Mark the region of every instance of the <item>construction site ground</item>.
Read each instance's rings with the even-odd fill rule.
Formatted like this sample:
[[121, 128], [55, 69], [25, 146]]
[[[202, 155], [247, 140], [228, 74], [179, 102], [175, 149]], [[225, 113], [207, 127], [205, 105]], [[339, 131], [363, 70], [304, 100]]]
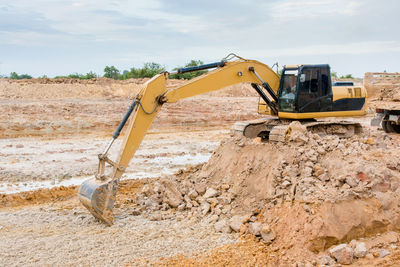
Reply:
[[[233, 122], [260, 118], [255, 111], [258, 99], [249, 86], [240, 85], [217, 92], [188, 99], [164, 107], [128, 168], [120, 184], [115, 211], [115, 224], [110, 227], [96, 220], [79, 202], [77, 195], [78, 185], [96, 172], [98, 154], [102, 152], [143, 80], [116, 82], [105, 79], [96, 81], [40, 80], [14, 82], [3, 79], [0, 83], [0, 260], [4, 266], [89, 266], [148, 266], [314, 266], [347, 264], [344, 255], [335, 256], [331, 250], [342, 243], [356, 251], [361, 242], [366, 246], [365, 255], [351, 255], [350, 266], [395, 266], [400, 264], [400, 202], [398, 198], [400, 179], [400, 135], [386, 134], [381, 130], [368, 125], [374, 114], [370, 112], [366, 117], [348, 119], [361, 123], [364, 130], [362, 135], [345, 140], [302, 133], [302, 128], [294, 125], [292, 136], [283, 144], [264, 143], [257, 139], [246, 139], [231, 133], [229, 129]], [[111, 155], [117, 155], [121, 139], [112, 148]], [[183, 81], [171, 81], [169, 87], [179, 85]]]

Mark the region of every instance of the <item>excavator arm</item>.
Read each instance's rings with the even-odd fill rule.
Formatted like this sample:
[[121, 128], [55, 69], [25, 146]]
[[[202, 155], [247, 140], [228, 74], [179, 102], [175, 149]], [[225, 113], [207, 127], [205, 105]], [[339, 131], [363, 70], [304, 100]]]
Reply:
[[[260, 62], [252, 60], [241, 59], [234, 61], [222, 61], [220, 62], [187, 69], [179, 69], [178, 73], [203, 69], [209, 67], [218, 67], [204, 75], [191, 80], [183, 85], [168, 90], [166, 84], [169, 74], [167, 71], [154, 77], [144, 84], [143, 88], [135, 98], [117, 130], [113, 135], [113, 138], [103, 154], [99, 154], [99, 164], [98, 171], [94, 178], [87, 180], [81, 184], [78, 194], [81, 202], [95, 217], [110, 225], [113, 225], [113, 210], [115, 198], [117, 193], [118, 182], [147, 132], [161, 108], [163, 104], [176, 102], [181, 99], [221, 89], [234, 84], [243, 83], [251, 83], [256, 90], [262, 91], [259, 85], [263, 86], [269, 93], [273, 97], [267, 99], [273, 107], [277, 89], [279, 85], [279, 76], [268, 66]], [[130, 122], [122, 144], [118, 158], [115, 162], [109, 159], [107, 155], [112, 144], [118, 136], [129, 116], [133, 116]], [[104, 173], [105, 169], [105, 163], [110, 164], [113, 168], [111, 177], [107, 177]]]

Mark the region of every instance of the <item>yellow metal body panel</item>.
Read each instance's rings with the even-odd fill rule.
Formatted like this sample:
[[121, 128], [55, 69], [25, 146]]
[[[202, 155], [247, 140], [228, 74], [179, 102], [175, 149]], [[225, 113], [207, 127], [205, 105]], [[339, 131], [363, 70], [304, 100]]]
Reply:
[[[138, 105], [131, 120], [123, 141], [117, 162], [121, 167], [126, 168], [148, 130], [161, 107], [157, 102], [157, 97], [166, 92], [166, 84], [167, 74], [166, 73], [155, 76], [144, 84], [144, 87], [141, 91], [138, 96], [142, 105], [142, 107]], [[122, 174], [122, 172], [114, 168], [114, 178], [119, 179]], [[153, 114], [146, 114], [145, 111], [150, 112], [154, 110]]]
[[334, 101], [345, 98], [365, 98], [367, 97], [367, 93], [365, 88], [361, 86], [334, 86], [333, 88], [332, 86], [333, 96], [333, 101]]
[[361, 110], [349, 111], [343, 111], [323, 112], [302, 113], [298, 113], [280, 112], [278, 114], [279, 118], [296, 119], [308, 119], [315, 118], [332, 117], [336, 117], [357, 116], [362, 116], [366, 114], [365, 109]]
[[206, 74], [191, 80], [186, 84], [174, 89], [169, 90], [165, 95], [166, 102], [170, 103], [175, 102], [181, 99], [209, 92], [221, 89], [234, 84], [243, 83], [260, 83], [255, 74], [249, 71], [249, 67], [253, 67], [260, 77], [269, 84], [272, 89], [277, 92], [279, 85], [279, 76], [268, 66], [260, 62], [253, 60], [237, 60], [239, 61], [227, 62], [223, 68], [218, 68]]

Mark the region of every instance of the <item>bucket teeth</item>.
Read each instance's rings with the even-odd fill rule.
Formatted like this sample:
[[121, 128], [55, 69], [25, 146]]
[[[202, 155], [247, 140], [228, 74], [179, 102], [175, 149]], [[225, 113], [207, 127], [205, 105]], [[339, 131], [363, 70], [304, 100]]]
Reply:
[[113, 210], [116, 195], [117, 191], [117, 180], [112, 180], [107, 182], [101, 181], [94, 178], [87, 180], [83, 182], [79, 189], [78, 194], [79, 198], [81, 202], [95, 217], [109, 225], [113, 224], [114, 219], [112, 210]]

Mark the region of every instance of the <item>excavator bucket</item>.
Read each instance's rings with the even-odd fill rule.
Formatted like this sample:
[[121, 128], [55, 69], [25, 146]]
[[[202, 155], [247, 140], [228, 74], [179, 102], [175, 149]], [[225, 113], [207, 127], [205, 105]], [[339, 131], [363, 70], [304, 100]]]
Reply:
[[95, 217], [109, 225], [113, 224], [114, 219], [112, 210], [113, 210], [115, 198], [116, 198], [118, 182], [117, 180], [110, 180], [105, 182], [101, 180], [95, 178], [91, 178], [83, 182], [80, 187], [78, 193], [79, 198], [81, 202]]

